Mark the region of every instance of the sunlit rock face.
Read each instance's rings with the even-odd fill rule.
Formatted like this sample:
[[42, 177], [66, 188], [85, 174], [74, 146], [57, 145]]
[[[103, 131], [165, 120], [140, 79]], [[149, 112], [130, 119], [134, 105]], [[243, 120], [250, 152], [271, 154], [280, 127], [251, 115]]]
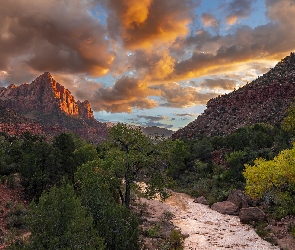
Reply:
[[19, 86], [11, 85], [7, 88], [0, 88], [0, 105], [6, 107], [11, 108], [19, 112], [19, 113], [28, 114], [37, 110], [41, 112], [49, 113], [53, 111], [59, 110], [69, 115], [74, 116], [79, 116], [88, 119], [93, 119], [93, 112], [88, 101], [82, 102], [76, 102], [73, 96], [70, 91], [53, 79], [49, 72], [45, 72], [45, 73], [36, 78], [31, 84], [23, 84]]
[[173, 138], [193, 139], [202, 134], [209, 135], [224, 135], [232, 133], [239, 128], [244, 126], [262, 122], [274, 125], [280, 123], [284, 117], [287, 109], [295, 96], [295, 54], [291, 53], [290, 55], [283, 59], [273, 68], [267, 73], [241, 88], [230, 93], [212, 99], [208, 101], [206, 110], [195, 120], [173, 134]]
[[[107, 133], [107, 129], [106, 125], [95, 120], [93, 114], [90, 104], [87, 100], [83, 102], [78, 101], [76, 102], [74, 97], [69, 90], [53, 79], [53, 78], [49, 72], [45, 72], [45, 73], [36, 78], [31, 84], [23, 84], [19, 86], [13, 85], [8, 86], [7, 88], [3, 87], [0, 88], [0, 108], [10, 109], [16, 112], [20, 116], [34, 123], [37, 123], [43, 127], [38, 129], [37, 128], [36, 133], [54, 135], [63, 132], [73, 132], [78, 134], [88, 141], [96, 142], [100, 142], [106, 138]], [[2, 130], [0, 125], [0, 132], [13, 131], [9, 134], [18, 134], [27, 127], [29, 132], [31, 130], [29, 125], [24, 125], [28, 121], [18, 122], [18, 124], [23, 124], [23, 125], [15, 126], [15, 122], [13, 120], [9, 123], [1, 123], [3, 128]]]

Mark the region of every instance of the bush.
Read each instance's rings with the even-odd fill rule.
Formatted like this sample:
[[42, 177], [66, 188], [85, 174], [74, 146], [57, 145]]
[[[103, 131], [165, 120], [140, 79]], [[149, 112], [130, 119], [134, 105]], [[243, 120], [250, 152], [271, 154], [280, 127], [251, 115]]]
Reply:
[[175, 228], [171, 233], [169, 237], [162, 245], [159, 249], [162, 250], [183, 250], [184, 248], [184, 241], [185, 237], [179, 230], [175, 230]]
[[24, 248], [23, 246], [19, 249], [38, 249], [40, 250], [51, 249], [104, 249], [103, 240], [98, 236], [98, 232], [93, 227], [93, 221], [92, 216], [88, 214], [86, 209], [81, 204], [79, 197], [76, 196], [72, 186], [68, 184], [64, 184], [59, 188], [55, 186], [48, 192], [44, 192], [41, 196], [38, 203], [32, 202], [29, 209], [27, 219], [28, 226], [31, 233], [30, 240]]
[[22, 205], [24, 204], [16, 203], [11, 209], [9, 213], [6, 215], [7, 219], [7, 228], [10, 229], [15, 228], [20, 229], [24, 229], [26, 226], [25, 218], [26, 212], [26, 208]]

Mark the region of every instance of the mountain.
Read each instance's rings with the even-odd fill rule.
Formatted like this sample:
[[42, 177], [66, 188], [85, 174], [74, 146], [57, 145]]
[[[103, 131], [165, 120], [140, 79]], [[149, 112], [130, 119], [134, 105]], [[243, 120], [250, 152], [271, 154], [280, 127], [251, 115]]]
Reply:
[[225, 135], [233, 132], [243, 126], [262, 122], [274, 125], [280, 123], [284, 117], [286, 110], [295, 96], [295, 54], [293, 53], [283, 59], [265, 74], [259, 77], [255, 80], [236, 90], [228, 94], [219, 96], [208, 101], [206, 110], [192, 122], [172, 135], [172, 138], [192, 139], [197, 137], [202, 134], [211, 136], [216, 135]]
[[107, 135], [107, 128], [106, 124], [99, 122], [94, 118], [92, 110], [88, 101], [81, 102], [79, 101], [76, 102], [70, 91], [53, 79], [49, 72], [45, 72], [34, 80], [31, 84], [24, 84], [17, 86], [12, 84], [6, 88], [1, 86], [0, 91], [0, 131], [12, 134], [17, 135], [25, 131], [29, 131], [38, 134], [53, 136], [62, 132], [72, 132], [78, 134], [86, 140], [91, 142], [98, 143], [105, 139]]

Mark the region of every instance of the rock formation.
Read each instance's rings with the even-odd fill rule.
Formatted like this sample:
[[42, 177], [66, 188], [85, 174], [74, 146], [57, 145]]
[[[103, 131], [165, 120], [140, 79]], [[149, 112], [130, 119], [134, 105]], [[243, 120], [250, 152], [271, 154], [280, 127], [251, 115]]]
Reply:
[[1, 109], [6, 115], [1, 117], [12, 117], [9, 122], [1, 120], [0, 128], [0, 132], [17, 135], [25, 130], [39, 134], [44, 134], [53, 136], [62, 132], [72, 132], [78, 134], [88, 141], [97, 143], [106, 138], [107, 132], [107, 128], [105, 124], [101, 123], [94, 119], [93, 112], [88, 101], [81, 102], [79, 101], [76, 102], [70, 91], [53, 79], [49, 72], [45, 72], [34, 80], [31, 84], [23, 84], [19, 86], [11, 85], [6, 88], [1, 86], [0, 91], [0, 105]]
[[233, 132], [241, 127], [259, 122], [263, 122], [274, 125], [281, 122], [285, 114], [286, 110], [295, 96], [295, 54], [291, 53], [290, 55], [283, 59], [273, 68], [267, 73], [241, 88], [230, 93], [212, 99], [208, 101], [206, 110], [195, 120], [172, 135], [172, 138], [177, 138], [190, 139], [195, 138], [202, 134], [209, 135], [225, 135]]

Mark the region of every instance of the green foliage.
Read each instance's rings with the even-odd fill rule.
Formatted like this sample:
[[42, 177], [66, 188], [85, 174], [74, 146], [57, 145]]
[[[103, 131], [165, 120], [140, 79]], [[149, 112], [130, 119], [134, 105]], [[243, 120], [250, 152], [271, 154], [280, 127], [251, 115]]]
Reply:
[[24, 229], [26, 226], [25, 218], [26, 212], [26, 210], [23, 204], [17, 203], [15, 204], [13, 204], [12, 208], [11, 208], [9, 213], [6, 215], [7, 219], [6, 217], [7, 228], [10, 229], [15, 228], [20, 229]]
[[153, 225], [146, 230], [146, 236], [152, 238], [157, 238], [159, 237], [160, 229], [160, 225], [161, 224], [157, 223]]
[[273, 238], [273, 234], [268, 226], [266, 222], [262, 221], [258, 222], [257, 221], [254, 225], [255, 230], [258, 235], [263, 239], [273, 244], [275, 244], [276, 243], [274, 239]]
[[192, 147], [193, 152], [194, 156], [194, 159], [198, 159], [198, 160], [207, 162], [211, 160], [211, 153], [213, 150], [213, 146], [211, 142], [210, 143], [210, 138], [205, 137], [195, 142]]
[[97, 231], [93, 227], [93, 221], [92, 216], [88, 214], [86, 209], [81, 204], [80, 198], [77, 197], [72, 186], [68, 184], [64, 184], [59, 188], [55, 186], [48, 192], [44, 192], [41, 196], [38, 203], [32, 202], [29, 209], [28, 214], [27, 221], [31, 235], [28, 243], [24, 248], [22, 245], [22, 249], [100, 249], [104, 249], [103, 241], [98, 235]]
[[98, 158], [96, 150], [94, 146], [87, 143], [85, 141], [73, 134], [63, 133], [57, 136], [53, 139], [53, 143], [47, 141], [42, 137], [36, 136], [26, 132], [19, 138], [0, 136], [0, 175], [8, 177], [1, 179], [12, 187], [16, 184], [14, 181], [14, 174], [18, 172], [20, 175], [23, 185], [26, 189], [26, 194], [32, 198], [40, 196], [43, 190], [48, 190], [55, 184], [60, 183], [64, 176], [72, 180], [74, 173], [79, 165]]
[[[245, 185], [245, 179], [243, 175], [245, 164], [252, 165], [255, 159], [261, 157], [270, 160], [278, 153], [282, 150], [290, 147], [290, 139], [289, 134], [278, 127], [274, 127], [263, 123], [259, 123], [237, 129], [234, 133], [223, 137], [218, 136], [212, 137], [200, 136], [197, 140], [183, 141], [184, 145], [188, 150], [188, 155], [182, 159], [185, 166], [181, 165], [181, 171], [175, 172], [179, 174], [172, 175], [177, 182], [178, 190], [186, 192], [194, 196], [198, 196], [205, 195], [210, 204], [225, 199], [232, 189], [243, 189]], [[212, 157], [214, 154], [214, 163], [217, 159], [216, 156], [220, 156], [220, 162], [223, 166], [214, 165]]]
[[226, 147], [232, 148], [231, 149], [231, 150], [236, 151], [243, 150], [248, 147], [254, 150], [271, 147], [273, 144], [273, 140], [276, 130], [275, 128], [270, 125], [263, 123], [259, 123], [246, 127], [240, 128], [235, 132], [229, 135], [225, 138]]
[[[43, 190], [48, 190], [54, 183], [58, 183], [61, 179], [63, 174], [63, 170], [61, 165], [57, 156], [57, 152], [53, 146], [44, 141], [30, 142], [24, 141], [19, 150], [18, 169], [20, 174], [22, 178], [23, 185], [27, 188], [27, 192], [30, 196], [35, 197], [33, 196], [39, 197]], [[28, 146], [28, 148], [25, 147]]]
[[104, 150], [100, 151], [101, 158], [103, 159], [102, 164], [103, 168], [120, 181], [124, 179], [124, 190], [120, 189], [118, 190], [120, 194], [125, 194], [120, 196], [126, 207], [130, 208], [131, 191], [132, 187], [136, 187], [134, 183], [144, 180], [147, 186], [144, 192], [147, 197], [154, 197], [158, 192], [164, 199], [167, 195], [165, 188], [168, 182], [168, 179], [165, 172], [167, 164], [167, 144], [163, 142], [164, 138], [158, 136], [150, 137], [145, 136], [139, 128], [134, 128], [124, 124], [118, 124], [109, 130], [109, 139], [101, 146]]
[[282, 128], [286, 131], [294, 135], [295, 133], [295, 102], [293, 101], [290, 105], [286, 112], [286, 117], [283, 119], [282, 124]]
[[244, 165], [247, 161], [246, 154], [246, 152], [239, 150], [241, 151], [234, 151], [224, 157], [226, 157], [226, 160], [229, 166], [230, 177], [238, 181], [243, 181], [243, 177], [242, 173], [244, 169]]
[[186, 158], [189, 155], [188, 148], [183, 141], [177, 140], [173, 141], [169, 141], [171, 145], [169, 146], [170, 150], [169, 157], [169, 164], [168, 173], [171, 177], [176, 178], [185, 171], [186, 167], [185, 162]]
[[162, 250], [183, 250], [184, 248], [184, 242], [185, 236], [178, 230], [174, 229], [171, 233], [169, 237], [159, 249]]
[[75, 136], [74, 134], [66, 133], [61, 133], [61, 134], [55, 137], [53, 141], [53, 146], [57, 151], [57, 155], [61, 165], [64, 172], [63, 174], [67, 174], [71, 180], [74, 178], [74, 174], [76, 171], [77, 166], [75, 163], [74, 155], [74, 151], [76, 150], [75, 140]]
[[116, 178], [101, 167], [101, 161], [97, 160], [85, 164], [80, 167], [75, 175], [76, 185], [80, 193], [83, 204], [93, 215], [95, 226], [105, 240], [107, 249], [121, 250], [128, 249], [139, 249], [138, 236], [139, 238], [139, 223], [137, 217], [129, 210], [124, 206], [118, 204], [119, 197], [118, 190], [123, 181]]
[[181, 232], [177, 230], [173, 230], [169, 238], [169, 242], [171, 246], [170, 250], [180, 250], [184, 249], [184, 245], [183, 247], [185, 236], [181, 234]]

